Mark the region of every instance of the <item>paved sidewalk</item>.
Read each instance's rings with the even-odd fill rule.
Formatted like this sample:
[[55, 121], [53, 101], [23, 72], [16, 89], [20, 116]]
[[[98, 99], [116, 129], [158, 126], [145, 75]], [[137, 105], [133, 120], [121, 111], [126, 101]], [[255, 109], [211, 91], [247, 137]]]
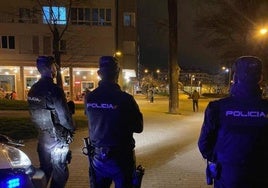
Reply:
[[[135, 134], [136, 144], [136, 150], [137, 164], [142, 164], [145, 168], [145, 174], [142, 185], [143, 188], [207, 188], [212, 187], [205, 184], [205, 162], [202, 158], [197, 148], [197, 141], [203, 118], [203, 112], [208, 100], [206, 99], [201, 99], [199, 103], [200, 107], [199, 112], [192, 112], [192, 101], [188, 99], [184, 96], [180, 96], [179, 105], [180, 114], [176, 115], [168, 114], [168, 99], [164, 97], [156, 97], [154, 103], [149, 103], [144, 96], [136, 96], [136, 99], [144, 116], [144, 132], [140, 134]], [[83, 138], [87, 136], [87, 129], [82, 130], [78, 130], [75, 135], [75, 140], [71, 145], [73, 156], [72, 162], [69, 167], [70, 173], [70, 177], [66, 188], [85, 188], [89, 187], [88, 178], [88, 162], [87, 157], [82, 154], [81, 150], [83, 146]], [[36, 166], [38, 164], [38, 160], [36, 155], [32, 148], [35, 148], [35, 141], [26, 142], [27, 150], [31, 151], [31, 158]]]

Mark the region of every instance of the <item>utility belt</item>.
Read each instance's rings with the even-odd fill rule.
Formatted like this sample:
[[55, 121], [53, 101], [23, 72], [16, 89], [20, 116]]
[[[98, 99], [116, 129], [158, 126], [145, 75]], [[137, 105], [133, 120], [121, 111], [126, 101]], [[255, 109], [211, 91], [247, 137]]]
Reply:
[[101, 159], [102, 160], [106, 160], [110, 158], [115, 158], [119, 156], [126, 155], [131, 154], [129, 155], [133, 155], [134, 151], [135, 150], [122, 148], [110, 147], [94, 147], [93, 145], [93, 152], [96, 157]]
[[96, 156], [96, 157], [101, 159], [102, 160], [106, 160], [115, 156], [116, 154], [115, 150], [112, 149], [108, 147], [93, 147], [94, 156]]
[[[96, 178], [95, 175], [93, 164], [93, 158], [94, 156], [98, 157], [103, 160], [104, 160], [117, 155], [118, 156], [131, 154], [134, 155], [134, 150], [129, 148], [125, 148], [107, 147], [99, 147], [93, 146], [88, 136], [87, 138], [84, 138], [84, 146], [82, 149], [83, 154], [88, 156], [89, 162], [89, 170], [91, 181], [91, 186], [94, 187]], [[134, 170], [133, 175], [133, 180], [132, 178], [133, 184], [133, 188], [140, 188], [141, 186], [142, 180], [144, 173], [145, 170], [143, 166], [140, 165]]]
[[38, 132], [42, 134], [45, 133], [49, 134], [51, 138], [53, 138], [56, 140], [54, 141], [59, 141], [65, 144], [70, 144], [73, 140], [73, 138], [72, 133], [65, 128], [61, 126], [57, 125], [59, 126], [56, 126], [52, 128], [38, 128]]
[[50, 128], [44, 129], [38, 128], [38, 132], [43, 133], [41, 132], [45, 132], [49, 134], [50, 135], [55, 137], [56, 136], [54, 128]]
[[82, 150], [83, 154], [88, 156], [90, 160], [95, 156], [99, 156], [102, 159], [107, 159], [113, 157], [125, 155], [132, 155], [134, 154], [134, 150], [132, 148], [116, 147], [102, 147], [94, 146], [91, 142], [89, 138], [89, 137], [85, 138], [84, 139], [84, 146]]

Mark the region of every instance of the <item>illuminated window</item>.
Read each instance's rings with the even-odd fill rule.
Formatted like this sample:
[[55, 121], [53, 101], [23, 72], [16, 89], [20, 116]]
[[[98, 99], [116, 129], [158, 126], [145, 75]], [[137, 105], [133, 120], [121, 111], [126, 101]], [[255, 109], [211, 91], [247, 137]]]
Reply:
[[61, 7], [51, 6], [53, 7], [48, 6], [44, 6], [43, 9], [43, 23], [58, 24], [66, 24], [67, 22], [66, 8], [65, 7]]
[[1, 88], [6, 92], [12, 92], [10, 91], [15, 90], [15, 76], [14, 72], [12, 72], [8, 69], [4, 69], [5, 67], [2, 70], [1, 68], [0, 77], [0, 88]]
[[95, 25], [102, 26], [110, 26], [111, 24], [111, 9], [109, 8], [92, 8], [94, 9], [86, 8], [72, 8], [71, 11], [71, 23], [75, 25], [92, 25], [97, 26]]
[[15, 36], [1, 36], [1, 48], [8, 49], [15, 49]]
[[124, 15], [124, 26], [129, 27], [135, 27], [135, 13], [127, 12], [125, 12]]

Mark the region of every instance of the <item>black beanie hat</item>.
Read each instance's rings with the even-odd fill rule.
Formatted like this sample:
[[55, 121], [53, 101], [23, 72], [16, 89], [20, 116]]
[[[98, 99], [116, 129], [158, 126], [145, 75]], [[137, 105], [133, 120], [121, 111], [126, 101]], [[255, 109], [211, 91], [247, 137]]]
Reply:
[[260, 80], [262, 72], [262, 62], [258, 57], [252, 56], [242, 56], [236, 60], [233, 66], [233, 70], [235, 75], [234, 79], [235, 82], [239, 81], [239, 82], [258, 83]]
[[54, 62], [54, 58], [51, 56], [39, 56], [36, 61], [36, 65], [38, 70], [41, 71], [46, 68], [50, 68], [51, 66]]
[[108, 71], [109, 72], [117, 72], [119, 69], [118, 62], [117, 64], [117, 59], [115, 57], [111, 56], [102, 56], [101, 58], [100, 56], [99, 63], [99, 67], [100, 71], [104, 72]]

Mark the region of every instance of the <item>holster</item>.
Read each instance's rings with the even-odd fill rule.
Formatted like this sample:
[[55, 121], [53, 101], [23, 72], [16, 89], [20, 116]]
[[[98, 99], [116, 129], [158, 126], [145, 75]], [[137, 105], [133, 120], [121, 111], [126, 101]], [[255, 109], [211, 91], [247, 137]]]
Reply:
[[66, 159], [67, 164], [70, 164], [72, 159], [72, 151], [70, 149], [67, 154]]
[[214, 180], [219, 177], [220, 172], [220, 168], [219, 164], [215, 162], [211, 162], [207, 160], [206, 176], [207, 184], [208, 185], [213, 185]]
[[94, 152], [94, 148], [91, 143], [89, 137], [87, 137], [83, 139], [84, 141], [84, 147], [82, 149], [82, 153], [90, 158], [93, 156]]
[[56, 124], [54, 125], [55, 133], [58, 139], [64, 143], [69, 144], [73, 141], [73, 135], [69, 130], [62, 126], [58, 124]]
[[84, 141], [84, 147], [82, 149], [82, 153], [87, 156], [88, 156], [89, 164], [89, 169], [90, 183], [90, 187], [95, 188], [95, 174], [93, 166], [93, 160], [94, 152], [94, 148], [91, 143], [89, 137], [87, 137], [83, 139]]
[[141, 188], [142, 180], [143, 176], [145, 172], [145, 168], [143, 167], [144, 166], [138, 165], [133, 174], [133, 178], [132, 183], [133, 181], [133, 187], [136, 188]]

